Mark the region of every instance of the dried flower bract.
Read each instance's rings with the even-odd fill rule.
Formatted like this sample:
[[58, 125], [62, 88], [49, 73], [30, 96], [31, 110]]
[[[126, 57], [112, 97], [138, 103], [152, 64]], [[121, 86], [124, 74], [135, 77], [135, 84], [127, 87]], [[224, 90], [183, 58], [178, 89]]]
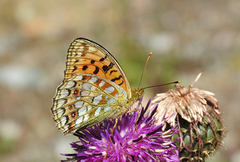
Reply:
[[152, 106], [157, 104], [158, 106], [156, 117], [157, 120], [160, 120], [156, 123], [161, 124], [163, 118], [168, 118], [165, 124], [165, 128], [169, 129], [177, 124], [180, 129], [180, 132], [174, 136], [173, 140], [180, 137], [180, 140], [175, 143], [179, 149], [180, 161], [204, 161], [204, 159], [215, 152], [217, 148], [221, 145], [224, 132], [225, 132], [225, 128], [222, 123], [217, 99], [215, 98], [213, 93], [195, 88], [193, 88], [193, 84], [196, 82], [199, 76], [194, 83], [187, 88], [176, 84], [176, 90], [169, 90], [168, 92], [164, 93], [157, 94], [155, 98], [152, 102]]

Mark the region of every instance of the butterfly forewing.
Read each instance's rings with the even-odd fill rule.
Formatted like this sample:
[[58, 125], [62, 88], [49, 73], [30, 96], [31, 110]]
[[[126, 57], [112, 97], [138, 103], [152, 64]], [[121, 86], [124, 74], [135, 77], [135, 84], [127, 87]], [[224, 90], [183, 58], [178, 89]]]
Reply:
[[77, 73], [87, 73], [99, 76], [103, 78], [105, 78], [115, 83], [124, 89], [127, 93], [129, 98], [131, 97], [130, 85], [123, 71], [118, 63], [115, 59], [105, 48], [98, 44], [92, 41], [86, 39], [80, 38], [73, 40], [68, 50], [67, 63], [67, 68], [65, 72], [65, 74], [64, 81], [68, 79], [73, 75]]

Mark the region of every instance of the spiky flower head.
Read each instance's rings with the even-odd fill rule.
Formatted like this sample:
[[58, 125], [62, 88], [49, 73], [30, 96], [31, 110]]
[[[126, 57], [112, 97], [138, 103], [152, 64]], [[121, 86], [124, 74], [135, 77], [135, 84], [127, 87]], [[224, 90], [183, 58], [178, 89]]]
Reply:
[[[178, 133], [174, 135], [173, 140], [180, 137], [180, 140], [175, 143], [179, 150], [180, 161], [204, 161], [204, 159], [215, 152], [217, 148], [221, 145], [223, 136], [225, 129], [222, 123], [220, 116], [220, 111], [218, 106], [218, 102], [213, 93], [195, 88], [192, 87], [200, 77], [201, 72], [193, 83], [193, 84], [186, 88], [177, 84], [175, 90], [169, 90], [168, 92], [164, 93], [157, 94], [155, 98], [152, 102], [152, 107], [157, 104], [158, 106], [157, 112], [156, 119], [168, 118], [164, 127], [165, 128], [171, 128], [177, 124], [180, 129]], [[156, 123], [163, 123], [160, 120]]]
[[78, 153], [70, 154], [61, 154], [69, 157], [68, 159], [62, 161], [76, 161], [93, 162], [91, 161], [99, 162], [106, 161], [104, 162], [140, 161], [148, 161], [152, 162], [156, 161], [167, 162], [179, 162], [178, 150], [171, 139], [172, 135], [177, 133], [179, 131], [174, 127], [166, 131], [162, 131], [163, 124], [155, 125], [155, 120], [153, 117], [156, 111], [156, 106], [153, 111], [145, 116], [146, 110], [149, 106], [150, 100], [147, 106], [141, 110], [140, 114], [136, 111], [131, 114], [127, 113], [118, 119], [117, 125], [112, 134], [112, 129], [115, 123], [115, 120], [107, 120], [92, 127], [76, 133], [74, 134], [79, 138], [78, 142], [71, 143], [72, 148]]

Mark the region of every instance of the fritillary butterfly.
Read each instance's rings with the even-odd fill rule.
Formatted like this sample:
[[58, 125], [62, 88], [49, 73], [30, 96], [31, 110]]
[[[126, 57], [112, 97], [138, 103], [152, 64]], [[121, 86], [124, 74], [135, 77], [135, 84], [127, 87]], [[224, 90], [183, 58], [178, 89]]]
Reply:
[[143, 93], [143, 90], [138, 88], [131, 89], [125, 74], [115, 58], [103, 47], [95, 42], [84, 38], [76, 38], [71, 44], [68, 50], [66, 69], [64, 75], [64, 79], [57, 89], [53, 102], [53, 106], [51, 109], [53, 117], [56, 122], [57, 126], [64, 134], [73, 133], [78, 130], [82, 130], [88, 127], [96, 124], [108, 118], [117, 118], [128, 111], [134, 102], [140, 99]]

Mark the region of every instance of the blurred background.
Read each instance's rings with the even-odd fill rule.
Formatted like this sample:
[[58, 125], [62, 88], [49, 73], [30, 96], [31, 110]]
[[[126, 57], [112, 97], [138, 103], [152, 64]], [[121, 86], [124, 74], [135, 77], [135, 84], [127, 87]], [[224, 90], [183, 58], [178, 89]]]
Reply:
[[[1, 161], [20, 162], [56, 162], [66, 158], [59, 153], [72, 153], [69, 143], [78, 139], [71, 136], [65, 136], [56, 128], [50, 110], [55, 90], [63, 79], [63, 73], [65, 69], [67, 50], [72, 40], [78, 37], [86, 37], [99, 43], [111, 52], [116, 58], [124, 70], [132, 87], [138, 86], [144, 65], [149, 52], [153, 53], [143, 78], [142, 87], [180, 80], [182, 85], [187, 86], [191, 84], [199, 73], [204, 70], [203, 75], [195, 85], [195, 87], [213, 92], [219, 101], [222, 118], [228, 131], [224, 141], [224, 146], [212, 157], [207, 162], [224, 162], [228, 161], [235, 162], [240, 161], [240, 116], [239, 112], [240, 80], [240, 0], [214, 0], [208, 1], [174, 0], [169, 1], [161, 0], [157, 1], [129, 0], [116, 1], [106, 0], [102, 1], [96, 0], [51, 0], [34, 1], [26, 0], [1, 0], [0, 9], [0, 157]], [[165, 92], [174, 85], [145, 90], [145, 99], [153, 98], [156, 93]]]

